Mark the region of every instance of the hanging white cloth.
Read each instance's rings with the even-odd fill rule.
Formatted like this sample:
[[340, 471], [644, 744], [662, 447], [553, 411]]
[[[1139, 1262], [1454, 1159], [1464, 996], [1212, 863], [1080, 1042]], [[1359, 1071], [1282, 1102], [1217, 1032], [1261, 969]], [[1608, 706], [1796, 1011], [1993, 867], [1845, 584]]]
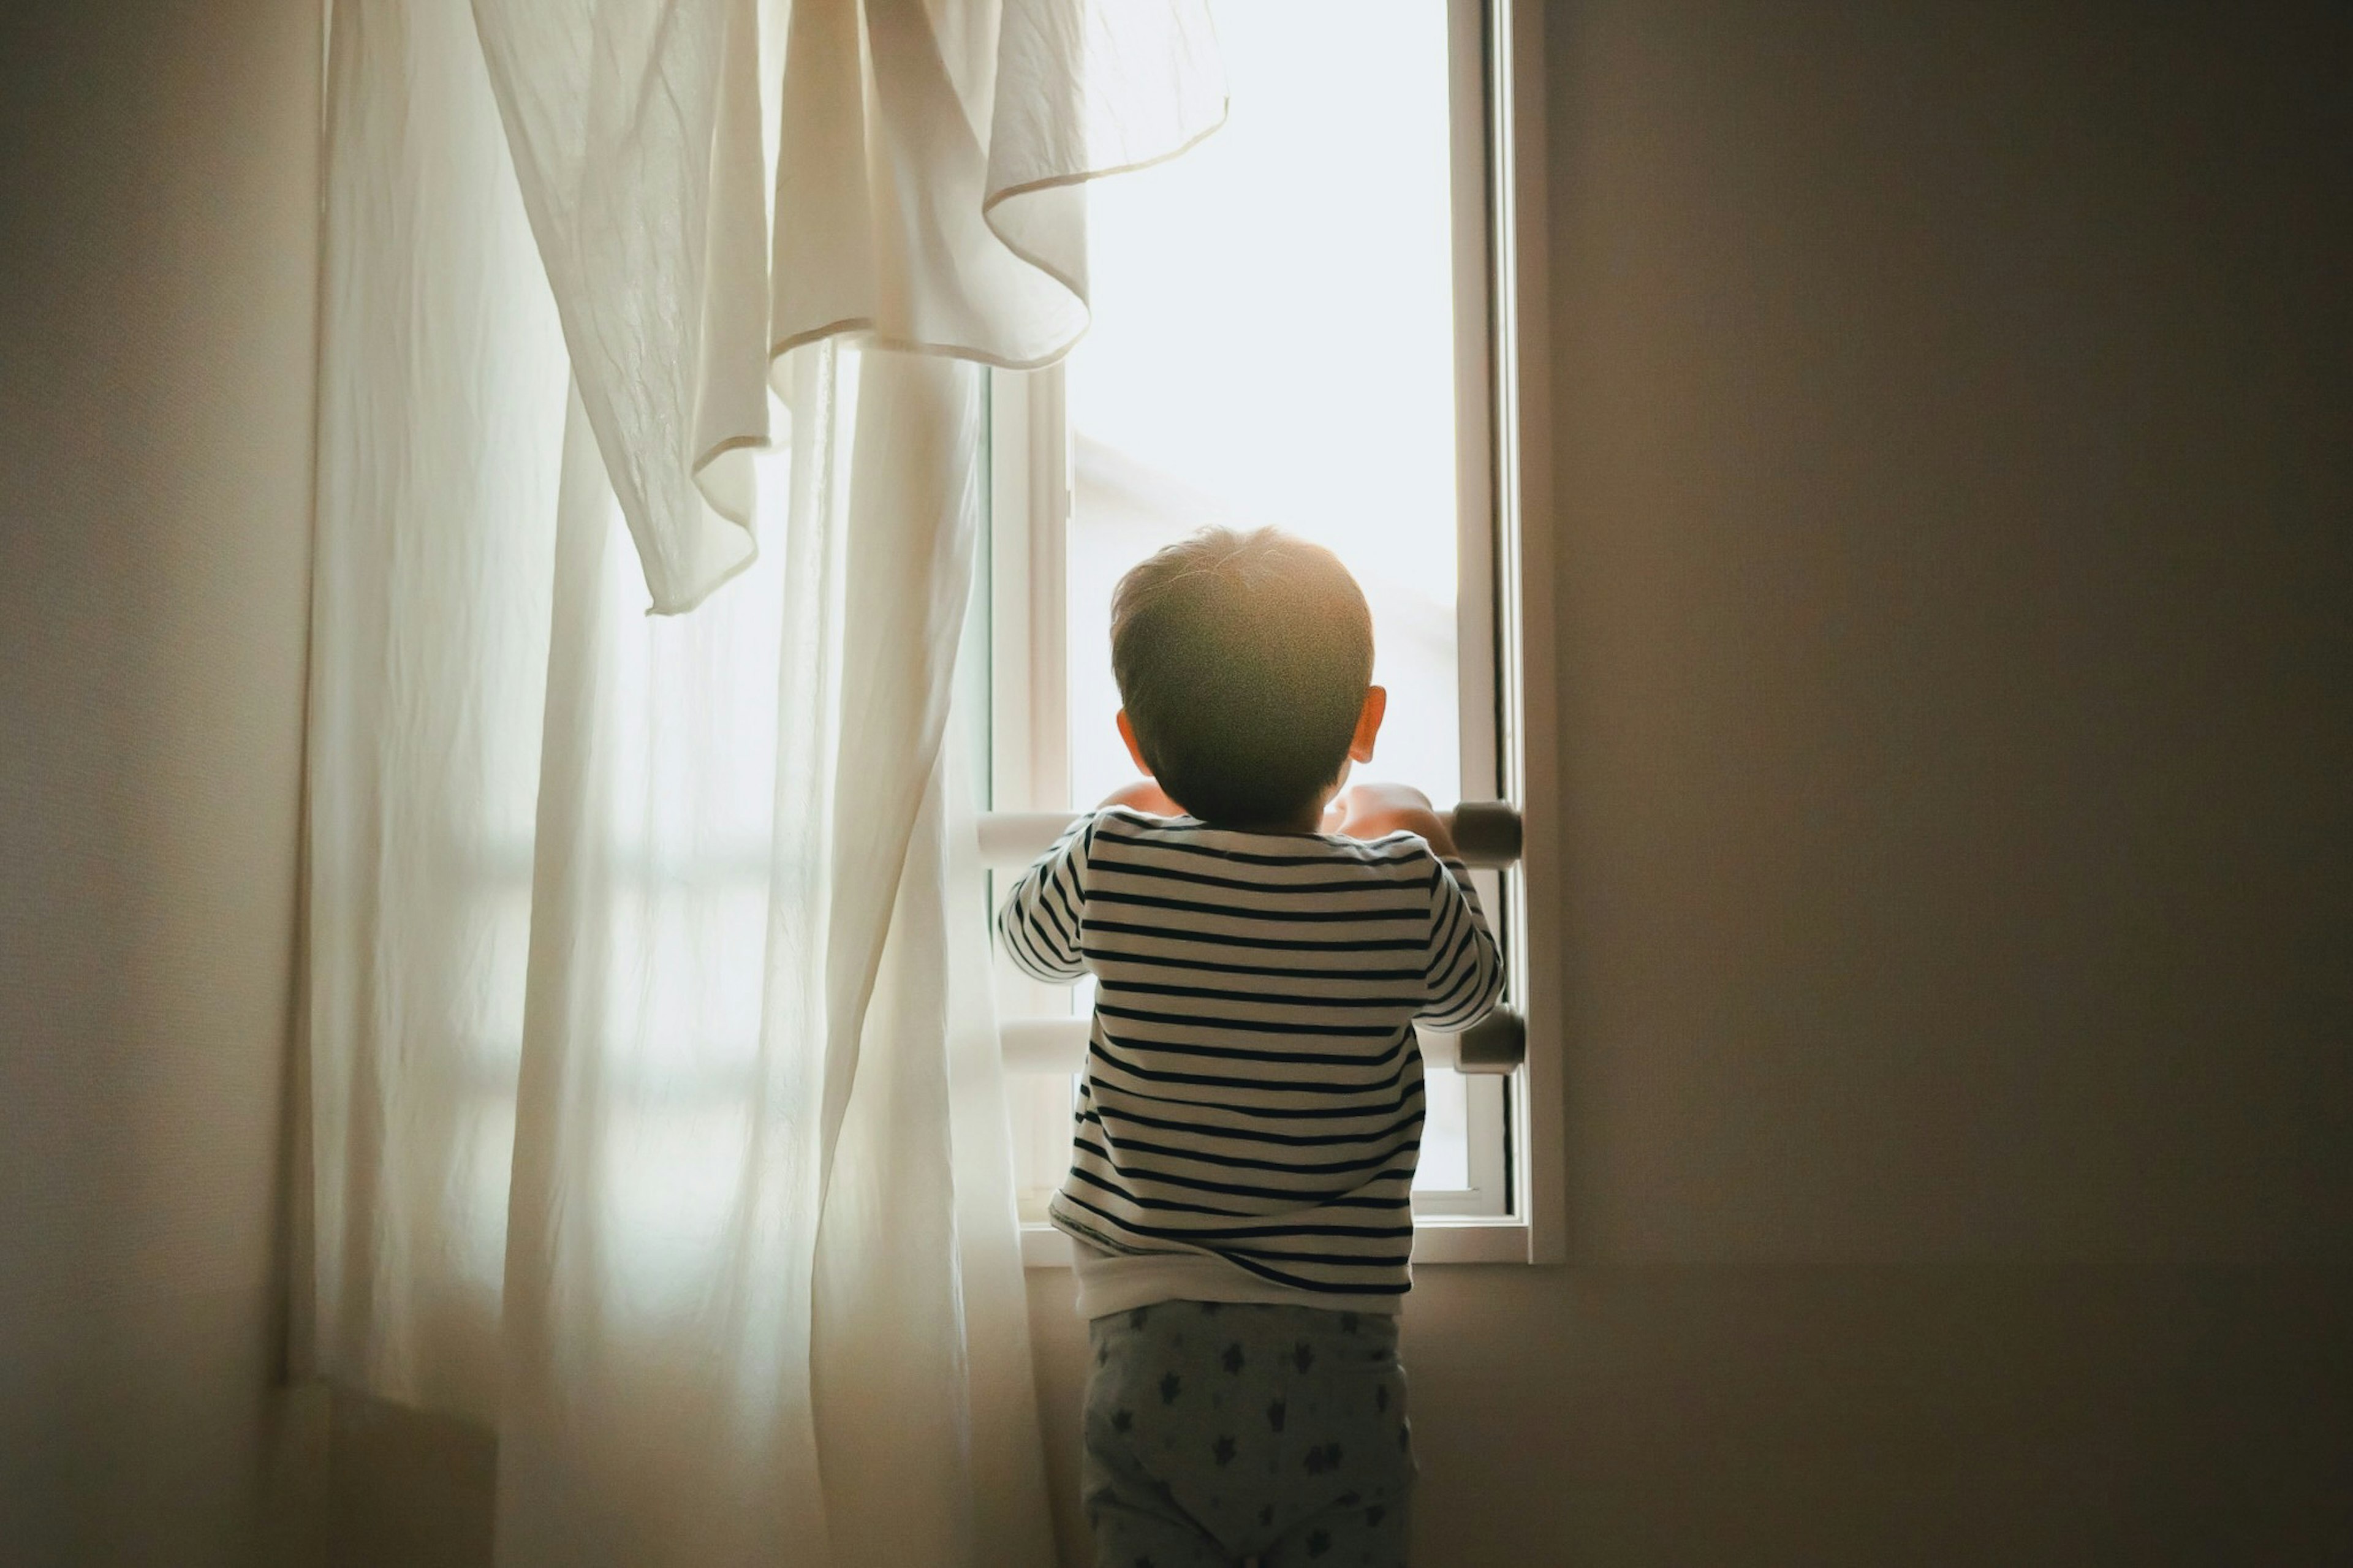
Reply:
[[[1073, 344], [1086, 325], [1082, 181], [1173, 156], [1222, 123], [1225, 93], [1205, 0], [473, 0], [484, 51], [589, 418], [639, 552], [656, 612], [690, 609], [752, 558], [748, 450], [767, 437], [760, 382], [770, 357], [828, 335], [1017, 367], [1047, 364]], [[763, 37], [782, 36], [783, 80], [776, 109], [772, 265], [763, 271]]]
[[848, 329], [868, 332], [875, 342], [1023, 368], [1050, 363], [1073, 344], [1086, 325], [1084, 211], [1080, 182], [1173, 156], [1222, 122], [1225, 100], [1213, 36], [1203, 5], [1175, 0], [1003, 0], [1003, 5], [867, 0], [861, 5], [796, 5], [786, 50], [774, 248], [773, 339], [779, 350]]
[[1050, 1559], [997, 1068], [977, 924], [946, 914], [982, 907], [977, 868], [950, 868], [951, 790], [937, 723], [968, 582], [979, 405], [976, 367], [940, 358], [872, 356], [822, 342], [793, 360], [795, 447], [771, 462], [797, 493], [781, 545], [691, 618], [637, 615], [637, 572], [577, 401], [565, 446], [505, 1284], [497, 1542], [502, 1564], [1021, 1563]]
[[521, 191], [540, 244], [585, 408], [636, 543], [657, 612], [685, 611], [748, 564], [754, 555], [750, 449], [766, 444], [765, 162], [762, 151], [757, 0], [651, 0], [584, 6], [572, 0], [476, 0], [480, 46], [506, 125]]
[[1079, 178], [1170, 153], [1214, 125], [1223, 101], [1198, 2], [849, 0], [390, 0], [333, 12], [310, 776], [311, 1296], [298, 1322], [324, 1376], [494, 1426], [500, 1440], [496, 1549], [501, 1564], [1030, 1564], [1051, 1561], [969, 803], [943, 739], [981, 501], [982, 362], [1031, 363], [1065, 349], [1085, 322]]
[[462, 0], [336, 6], [331, 38], [307, 765], [306, 970], [311, 1198], [309, 1300], [293, 1312], [297, 1352], [337, 1381], [410, 1404], [495, 1420], [509, 1159], [512, 1145], [559, 472], [567, 373], [563, 343]]

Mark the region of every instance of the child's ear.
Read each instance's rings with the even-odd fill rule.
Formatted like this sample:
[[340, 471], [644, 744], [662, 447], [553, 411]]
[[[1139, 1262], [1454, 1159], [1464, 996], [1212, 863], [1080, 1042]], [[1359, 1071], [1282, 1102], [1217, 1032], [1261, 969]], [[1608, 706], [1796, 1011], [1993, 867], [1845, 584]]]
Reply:
[[1154, 771], [1146, 761], [1128, 716], [1123, 707], [1116, 714], [1115, 721], [1119, 732], [1138, 772], [1147, 777], [1154, 777]]
[[[1350, 760], [1359, 763], [1368, 763], [1373, 760], [1376, 741], [1386, 712], [1387, 695], [1385, 688], [1378, 685], [1368, 686], [1348, 753]], [[1123, 733], [1126, 731], [1123, 714]]]

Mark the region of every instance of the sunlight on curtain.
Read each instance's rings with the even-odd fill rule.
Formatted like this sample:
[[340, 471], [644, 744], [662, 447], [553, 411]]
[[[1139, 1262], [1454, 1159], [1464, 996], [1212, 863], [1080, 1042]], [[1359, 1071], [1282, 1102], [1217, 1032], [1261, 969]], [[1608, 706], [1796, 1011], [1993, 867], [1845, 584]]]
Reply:
[[[1173, 156], [1222, 122], [1226, 95], [1205, 0], [881, 0], [786, 5], [780, 0], [473, 0], [483, 47], [583, 395], [659, 613], [691, 609], [753, 556], [749, 451], [768, 435], [761, 384], [771, 356], [830, 335], [1019, 367], [1049, 363], [1069, 349], [1087, 325], [1084, 180]], [[781, 95], [763, 111], [764, 66], [782, 42]], [[775, 147], [772, 251], [763, 262], [770, 146]]]
[[[1009, 1561], [1048, 1550], [991, 1015], [969, 972], [984, 962], [977, 928], [943, 913], [978, 901], [976, 868], [951, 893], [943, 767], [892, 762], [937, 734], [955, 641], [945, 588], [969, 574], [978, 373], [953, 360], [863, 354], [826, 342], [790, 356], [793, 447], [759, 458], [763, 518], [781, 544], [691, 618], [638, 614], [638, 574], [577, 400], [567, 434], [559, 529], [508, 1262], [499, 1507], [502, 1557], [522, 1563], [828, 1561]], [[911, 838], [871, 831], [892, 800], [904, 800]], [[832, 1121], [826, 1113], [846, 1052], [860, 1067]], [[843, 957], [875, 952], [881, 973], [844, 972]]]
[[[1026, 1564], [1051, 1560], [984, 930], [977, 860], [945, 723], [981, 504], [981, 364], [1059, 353], [1085, 322], [1079, 175], [1178, 151], [1223, 113], [1199, 6], [901, 0], [794, 7], [779, 61], [776, 7], [742, 0], [387, 2], [333, 13], [310, 777], [311, 1359], [323, 1376], [496, 1427], [498, 1556], [504, 1564]], [[776, 133], [774, 277], [763, 272], [770, 125]], [[787, 302], [853, 300], [853, 313], [798, 330]], [[839, 76], [841, 36], [847, 17], [872, 68]], [[831, 258], [794, 248], [818, 231], [859, 247]]]
[[[308, 763], [308, 964], [314, 1301], [295, 1315], [298, 1348], [332, 1378], [389, 1397], [489, 1420], [495, 1417], [506, 1204], [530, 912], [529, 898], [566, 370], [563, 345], [464, 9], [444, 5], [337, 6], [332, 45]], [[427, 114], [410, 97], [418, 83], [438, 83]]]

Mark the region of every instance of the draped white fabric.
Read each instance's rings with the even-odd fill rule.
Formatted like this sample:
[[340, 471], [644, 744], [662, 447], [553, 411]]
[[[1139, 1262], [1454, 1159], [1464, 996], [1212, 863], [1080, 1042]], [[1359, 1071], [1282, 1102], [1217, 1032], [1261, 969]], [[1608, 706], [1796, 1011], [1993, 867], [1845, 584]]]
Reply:
[[[749, 466], [740, 455], [767, 433], [761, 383], [770, 353], [849, 331], [876, 344], [1028, 367], [1050, 363], [1085, 327], [1082, 180], [1173, 155], [1222, 122], [1225, 97], [1205, 0], [473, 0], [480, 37], [591, 423], [638, 549], [656, 611], [689, 609], [751, 559]], [[782, 47], [783, 79], [776, 105], [773, 261], [763, 300], [763, 44]]]
[[929, 0], [866, 0], [866, 4], [794, 5], [787, 45], [774, 248], [773, 342], [781, 349], [844, 329], [861, 329], [881, 343], [944, 352], [1017, 367], [1047, 363], [1069, 349], [1085, 327], [1083, 207], [1077, 181], [1172, 155], [1221, 123], [1225, 100], [1212, 33], [1200, 0], [1021, 1], [961, 5]]
[[509, 1152], [513, 1144], [533, 836], [567, 371], [562, 342], [462, 4], [338, 5], [331, 44], [308, 763], [308, 1022], [315, 1303], [295, 1318], [322, 1369], [353, 1386], [487, 1420], [495, 1418]]
[[657, 611], [688, 610], [753, 559], [752, 476], [745, 451], [766, 442], [765, 165], [761, 147], [758, 0], [654, 0], [583, 6], [575, 0], [476, 0], [480, 45], [510, 135], [521, 187], [562, 317], [583, 402], [634, 537]]
[[495, 1426], [501, 1564], [1029, 1564], [1051, 1561], [969, 803], [944, 737], [983, 490], [984, 362], [1030, 363], [1060, 352], [1083, 326], [1083, 235], [1072, 180], [1174, 152], [1214, 124], [1223, 104], [1198, 5], [889, 0], [763, 6], [750, 0], [390, 0], [333, 8], [309, 795], [310, 1266], [297, 1337], [323, 1376]]

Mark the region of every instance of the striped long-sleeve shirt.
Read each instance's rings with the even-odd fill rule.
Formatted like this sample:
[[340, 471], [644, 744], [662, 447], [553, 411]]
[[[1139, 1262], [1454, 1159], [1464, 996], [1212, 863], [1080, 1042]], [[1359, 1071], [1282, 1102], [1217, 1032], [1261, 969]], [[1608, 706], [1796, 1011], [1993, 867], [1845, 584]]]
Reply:
[[1015, 885], [998, 914], [999, 933], [1019, 966], [1044, 981], [1097, 977], [1097, 995], [1069, 1174], [1048, 1205], [1057, 1227], [1111, 1254], [1208, 1253], [1273, 1286], [1331, 1297], [1398, 1297], [1409, 1288], [1411, 1186], [1425, 1112], [1416, 1020], [1447, 1031], [1468, 1026], [1493, 1007], [1504, 983], [1500, 956], [1465, 870], [1409, 833], [1372, 840], [1237, 832], [1113, 808], [1082, 819]]

